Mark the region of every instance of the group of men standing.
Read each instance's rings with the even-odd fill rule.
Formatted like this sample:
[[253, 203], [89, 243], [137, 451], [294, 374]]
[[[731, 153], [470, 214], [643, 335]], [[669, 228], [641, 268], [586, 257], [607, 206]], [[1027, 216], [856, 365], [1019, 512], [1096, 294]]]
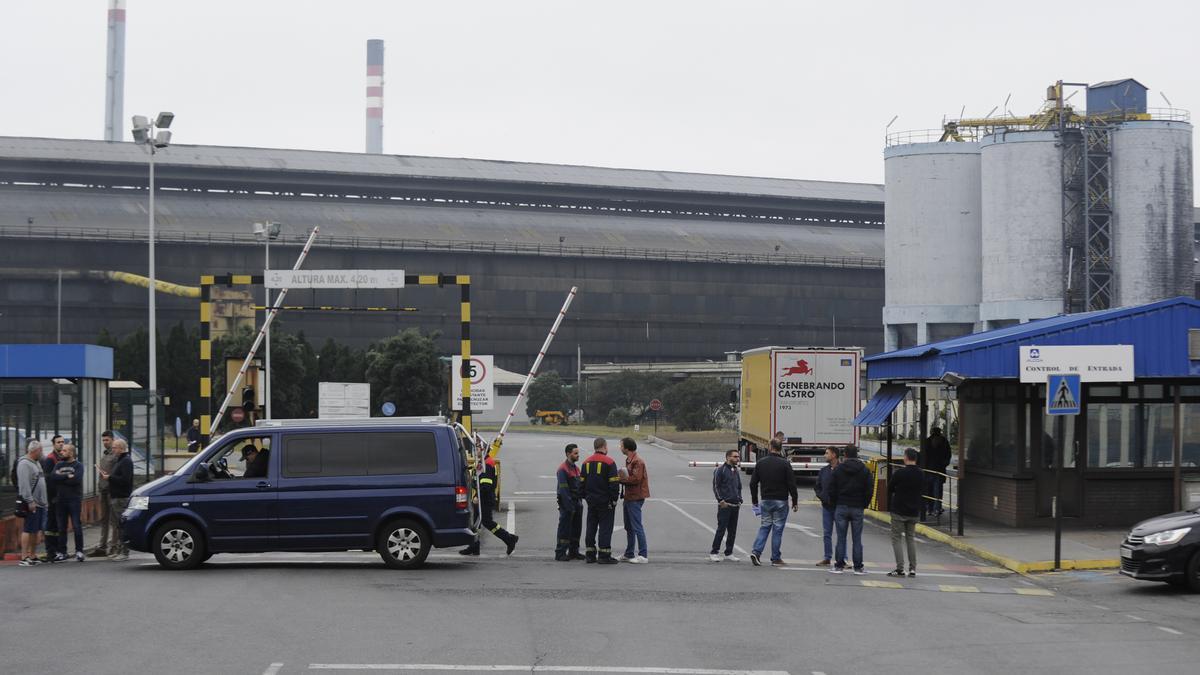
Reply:
[[[89, 554], [85, 554], [81, 514], [84, 468], [77, 455], [76, 447], [59, 435], [53, 436], [51, 450], [46, 453], [40, 440], [30, 440], [26, 447], [26, 454], [17, 461], [14, 470], [21, 506], [18, 513], [23, 519], [21, 539], [22, 557], [21, 566], [33, 566], [46, 562], [54, 563], [68, 561], [68, 525], [74, 534], [74, 560], [82, 562], [87, 557], [105, 556], [115, 560], [126, 560], [129, 554], [122, 541], [119, 519], [133, 489], [133, 469], [126, 442], [120, 439], [114, 440], [111, 432], [106, 431], [102, 436], [104, 451], [96, 465], [100, 498], [102, 543]], [[37, 546], [44, 541], [45, 555], [37, 556]]]
[[[555, 557], [557, 561], [584, 560], [589, 563], [614, 564], [622, 561], [635, 564], [648, 564], [648, 545], [642, 518], [644, 502], [649, 498], [649, 481], [645, 463], [638, 454], [636, 441], [628, 437], [620, 440], [621, 453], [625, 456], [625, 466], [620, 469], [608, 454], [607, 440], [597, 437], [593, 443], [593, 453], [578, 467], [580, 452], [576, 443], [565, 446], [565, 459], [556, 471], [559, 517]], [[623, 502], [623, 527], [626, 533], [626, 547], [622, 558], [613, 558], [611, 544], [617, 505]], [[579, 549], [584, 520], [583, 509], [585, 502], [587, 506], [585, 544], [587, 553], [581, 554]]]

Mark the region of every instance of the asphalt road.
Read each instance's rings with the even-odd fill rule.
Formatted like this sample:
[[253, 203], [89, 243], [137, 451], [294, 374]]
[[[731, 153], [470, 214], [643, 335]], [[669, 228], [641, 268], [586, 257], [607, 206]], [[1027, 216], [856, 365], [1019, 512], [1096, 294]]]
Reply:
[[[717, 458], [717, 453], [690, 456], [654, 447], [643, 448], [653, 495], [645, 510], [651, 561], [648, 565], [599, 566], [552, 561], [555, 534], [554, 471], [570, 439], [590, 449], [590, 439], [514, 433], [502, 450], [504, 506], [498, 518], [522, 537], [515, 555], [505, 558], [500, 543], [488, 535], [480, 558], [464, 559], [452, 550], [435, 551], [427, 568], [409, 573], [385, 569], [374, 553], [218, 555], [198, 571], [175, 573], [161, 570], [148, 555], [135, 555], [127, 564], [92, 561], [31, 568], [0, 566], [0, 672], [112, 673], [511, 672], [659, 673], [669, 675], [893, 673], [1195, 673], [1200, 653], [1200, 597], [1104, 573], [1049, 575], [1027, 578], [995, 570], [932, 542], [919, 545], [920, 576], [893, 584], [884, 574], [893, 564], [884, 529], [868, 524], [864, 538], [869, 576], [832, 575], [812, 565], [821, 555], [819, 506], [805, 505], [790, 517], [783, 553], [790, 566], [780, 569], [706, 560], [715, 518], [709, 470], [686, 468], [687, 458]], [[745, 508], [738, 543], [749, 550], [757, 522]], [[614, 551], [623, 543], [623, 531], [616, 532]]]

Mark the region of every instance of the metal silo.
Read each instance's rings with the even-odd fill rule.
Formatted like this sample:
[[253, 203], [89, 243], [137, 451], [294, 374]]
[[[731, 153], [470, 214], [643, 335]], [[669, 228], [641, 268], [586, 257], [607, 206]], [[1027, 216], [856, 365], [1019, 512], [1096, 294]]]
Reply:
[[978, 264], [981, 232], [981, 210], [980, 147], [978, 142], [912, 142], [885, 149], [885, 306], [883, 311], [886, 348], [892, 349], [968, 334], [976, 327], [982, 287]]
[[1195, 289], [1193, 204], [1192, 125], [1183, 121], [1125, 121], [1111, 130], [1111, 167], [1113, 198], [1113, 243], [1116, 295], [1113, 306], [1137, 305], [1177, 296], [1192, 296]]
[[1053, 131], [1001, 131], [983, 137], [981, 144], [982, 212], [982, 294], [979, 317], [986, 329], [1062, 313], [1065, 266], [1062, 226], [1063, 199], [1062, 158], [1057, 136]]

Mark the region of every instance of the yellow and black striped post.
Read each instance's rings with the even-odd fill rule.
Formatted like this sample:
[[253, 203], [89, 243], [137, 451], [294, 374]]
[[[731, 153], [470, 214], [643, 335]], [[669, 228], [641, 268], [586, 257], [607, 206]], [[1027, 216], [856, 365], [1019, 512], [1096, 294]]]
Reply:
[[457, 285], [460, 289], [460, 344], [462, 368], [456, 375], [462, 379], [462, 410], [460, 414], [460, 422], [469, 434], [473, 433], [470, 392], [472, 387], [469, 368], [471, 356], [470, 319], [471, 315], [470, 302], [470, 275], [450, 275], [436, 274], [434, 275], [405, 275], [405, 285], [435, 286]]
[[201, 430], [201, 449], [208, 446], [210, 439], [209, 429], [211, 424], [213, 409], [212, 378], [212, 344], [211, 325], [213, 314], [211, 292], [213, 286], [219, 284], [231, 286], [263, 284], [263, 275], [228, 274], [226, 275], [202, 275], [200, 281], [200, 348], [201, 372], [199, 393], [202, 409], [200, 414]]

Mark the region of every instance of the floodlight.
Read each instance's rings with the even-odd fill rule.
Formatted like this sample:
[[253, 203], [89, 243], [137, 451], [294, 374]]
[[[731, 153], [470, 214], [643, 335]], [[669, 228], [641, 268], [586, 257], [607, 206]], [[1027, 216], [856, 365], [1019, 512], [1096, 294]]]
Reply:
[[172, 134], [169, 130], [161, 130], [156, 135], [153, 143], [156, 148], [164, 148], [169, 146]]
[[138, 115], [132, 116], [132, 126], [135, 131], [141, 129], [148, 129], [150, 125], [148, 118], [146, 116]]
[[267, 222], [267, 235], [270, 240], [274, 240], [278, 238], [281, 232], [281, 224], [277, 222]]
[[945, 384], [952, 387], [959, 387], [967, 378], [954, 372], [945, 372], [941, 378], [941, 381]]
[[260, 222], [253, 223], [252, 231], [255, 236], [260, 236], [264, 235], [266, 231], [266, 227], [264, 223]]
[[160, 112], [157, 117], [155, 123], [155, 127], [162, 129], [166, 129], [170, 127], [174, 117], [174, 113], [170, 112]]
[[135, 127], [132, 131], [133, 138], [135, 143], [142, 144], [147, 143], [149, 136], [149, 132], [148, 128], [144, 127], [139, 128]]

